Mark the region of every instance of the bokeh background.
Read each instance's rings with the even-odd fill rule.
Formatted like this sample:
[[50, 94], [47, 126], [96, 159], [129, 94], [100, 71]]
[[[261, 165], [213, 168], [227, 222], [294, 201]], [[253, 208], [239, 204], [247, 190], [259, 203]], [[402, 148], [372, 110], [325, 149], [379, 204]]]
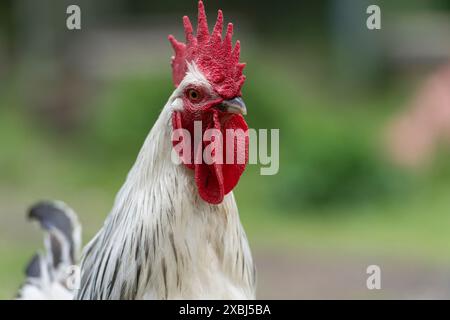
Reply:
[[[307, 1], [205, 0], [211, 26], [218, 8], [224, 9], [225, 20], [235, 22], [235, 37], [242, 42], [242, 60], [247, 62], [247, 79], [243, 92], [249, 111], [247, 121], [252, 128], [280, 128], [280, 172], [273, 176], [260, 176], [258, 164], [249, 166], [235, 191], [241, 214], [255, 257], [259, 273], [259, 298], [370, 298], [450, 298], [450, 0], [399, 0], [393, 1], [341, 0]], [[24, 267], [33, 253], [43, 246], [40, 230], [25, 220], [27, 208], [40, 199], [62, 199], [77, 211], [84, 226], [84, 242], [88, 241], [102, 225], [144, 139], [173, 89], [169, 61], [172, 51], [167, 39], [169, 32], [182, 39], [182, 14], [196, 18], [196, 0], [180, 1], [114, 0], [110, 1], [4, 0], [0, 2], [0, 298], [12, 298], [23, 279]], [[77, 3], [82, 9], [82, 31], [66, 30], [66, 7]], [[380, 265], [382, 272], [382, 290], [366, 289], [366, 267], [372, 264]], [[367, 8], [371, 3], [381, 6], [382, 30], [371, 31], [366, 28]]]

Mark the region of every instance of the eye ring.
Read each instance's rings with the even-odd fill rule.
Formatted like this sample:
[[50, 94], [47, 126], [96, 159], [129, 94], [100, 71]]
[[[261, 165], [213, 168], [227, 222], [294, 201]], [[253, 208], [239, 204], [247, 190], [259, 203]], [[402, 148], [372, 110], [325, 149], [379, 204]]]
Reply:
[[197, 102], [201, 100], [201, 94], [199, 90], [193, 88], [189, 88], [186, 93], [189, 100], [193, 102]]

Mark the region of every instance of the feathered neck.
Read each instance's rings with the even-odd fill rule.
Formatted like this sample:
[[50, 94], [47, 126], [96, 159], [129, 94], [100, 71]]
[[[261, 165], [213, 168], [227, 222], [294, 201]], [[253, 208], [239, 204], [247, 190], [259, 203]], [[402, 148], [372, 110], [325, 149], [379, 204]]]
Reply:
[[217, 259], [216, 269], [227, 274], [234, 286], [244, 288], [238, 297], [245, 298], [254, 297], [254, 270], [245, 235], [239, 220], [237, 208], [232, 193], [226, 196], [221, 205], [210, 205], [199, 198], [192, 173], [182, 165], [178, 165], [171, 161], [171, 98], [169, 101], [146, 139], [134, 165], [117, 196], [112, 210], [103, 227], [85, 249], [82, 264], [82, 278], [78, 298], [83, 299], [129, 299], [152, 298], [156, 299], [177, 298], [210, 298], [214, 290], [209, 287], [212, 280], [206, 277], [211, 268], [211, 259]]

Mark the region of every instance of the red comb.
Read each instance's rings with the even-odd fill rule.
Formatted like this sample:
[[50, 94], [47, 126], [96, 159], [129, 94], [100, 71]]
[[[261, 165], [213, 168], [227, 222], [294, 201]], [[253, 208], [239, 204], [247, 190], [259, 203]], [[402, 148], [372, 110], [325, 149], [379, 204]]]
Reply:
[[179, 42], [170, 34], [169, 39], [175, 51], [175, 55], [172, 59], [171, 63], [173, 71], [173, 82], [177, 87], [186, 74], [188, 62], [194, 62], [197, 66], [211, 83], [219, 94], [225, 98], [232, 98], [241, 94], [241, 89], [246, 77], [242, 74], [245, 64], [239, 63], [240, 49], [240, 44], [238, 40], [232, 49], [232, 44], [233, 24], [229, 23], [227, 27], [225, 38], [222, 40], [223, 18], [222, 10], [218, 11], [217, 21], [211, 34], [209, 32], [204, 6], [201, 0], [198, 3], [198, 24], [196, 37], [193, 34], [193, 30], [191, 22], [187, 16], [183, 16], [183, 21], [186, 39], [186, 43]]

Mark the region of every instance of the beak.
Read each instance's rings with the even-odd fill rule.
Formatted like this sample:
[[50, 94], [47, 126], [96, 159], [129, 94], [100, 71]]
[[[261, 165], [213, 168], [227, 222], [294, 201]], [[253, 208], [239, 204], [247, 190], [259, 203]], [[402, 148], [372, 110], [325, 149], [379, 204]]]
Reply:
[[246, 115], [247, 113], [246, 105], [241, 97], [235, 97], [235, 98], [228, 100], [224, 100], [220, 105], [220, 109], [225, 112], [237, 114]]

